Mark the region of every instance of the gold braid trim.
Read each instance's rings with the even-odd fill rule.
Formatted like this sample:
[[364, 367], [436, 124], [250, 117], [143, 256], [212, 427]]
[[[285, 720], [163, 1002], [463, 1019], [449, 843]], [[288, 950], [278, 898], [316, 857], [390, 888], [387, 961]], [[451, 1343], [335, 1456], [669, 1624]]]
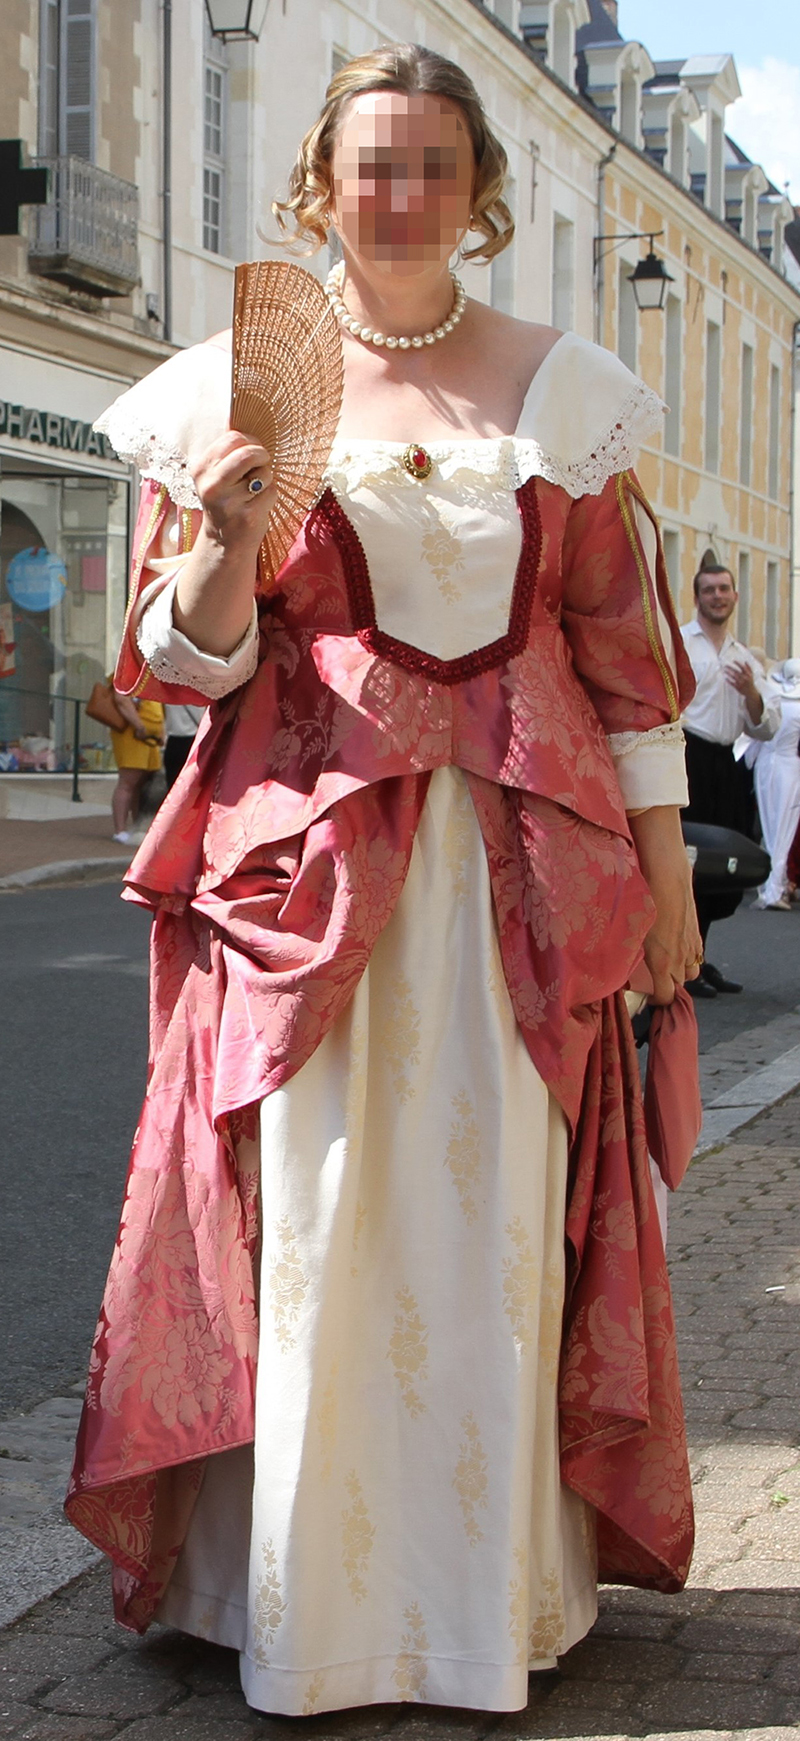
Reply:
[[648, 573], [637, 529], [627, 498], [626, 490], [630, 491], [649, 513], [649, 507], [643, 495], [635, 486], [630, 474], [626, 471], [617, 475], [615, 479], [616, 497], [623, 524], [636, 564], [640, 582], [642, 605], [648, 644], [663, 681], [672, 723], [680, 718], [679, 702], [669, 663], [662, 644], [652, 606]]
[[184, 554], [192, 550], [192, 510], [188, 508], [182, 508], [180, 519], [180, 553]]
[[[161, 485], [152, 507], [149, 519], [133, 562], [128, 602], [123, 629], [122, 641], [123, 645], [128, 632], [130, 618], [136, 599], [146, 553], [162, 511], [168, 493], [166, 485]], [[142, 675], [131, 692], [133, 699], [141, 693], [151, 674], [149, 668], [145, 663]]]

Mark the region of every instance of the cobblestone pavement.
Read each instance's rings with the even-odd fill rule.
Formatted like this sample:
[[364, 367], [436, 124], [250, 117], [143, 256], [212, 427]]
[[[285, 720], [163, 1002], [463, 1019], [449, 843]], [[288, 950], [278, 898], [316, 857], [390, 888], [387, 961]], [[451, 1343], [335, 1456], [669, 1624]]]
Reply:
[[359, 1740], [391, 1734], [393, 1741], [470, 1741], [487, 1735], [514, 1738], [682, 1741], [800, 1741], [800, 1367], [797, 1356], [800, 1315], [800, 1092], [760, 1117], [727, 1146], [696, 1161], [671, 1209], [670, 1246], [698, 1516], [698, 1543], [690, 1585], [677, 1599], [622, 1588], [601, 1592], [601, 1616], [591, 1635], [564, 1658], [560, 1673], [532, 1678], [528, 1710], [508, 1716], [402, 1705], [295, 1720], [259, 1716], [243, 1704], [234, 1654], [157, 1628], [139, 1641], [110, 1622], [107, 1572], [94, 1567], [0, 1634], [0, 1741], [247, 1741], [259, 1737]]

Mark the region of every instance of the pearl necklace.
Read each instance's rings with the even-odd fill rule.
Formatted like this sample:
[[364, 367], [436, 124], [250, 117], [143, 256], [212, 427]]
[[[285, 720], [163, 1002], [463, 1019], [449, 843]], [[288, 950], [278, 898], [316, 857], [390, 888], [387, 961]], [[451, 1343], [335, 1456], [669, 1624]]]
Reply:
[[333, 310], [342, 327], [356, 338], [380, 348], [407, 350], [411, 348], [419, 349], [426, 345], [430, 346], [444, 338], [452, 331], [462, 318], [467, 300], [467, 296], [462, 284], [455, 275], [451, 275], [454, 289], [454, 301], [449, 317], [437, 327], [423, 334], [411, 337], [388, 335], [364, 325], [351, 315], [340, 295], [344, 274], [344, 266], [341, 262], [331, 270], [326, 283], [326, 291]]

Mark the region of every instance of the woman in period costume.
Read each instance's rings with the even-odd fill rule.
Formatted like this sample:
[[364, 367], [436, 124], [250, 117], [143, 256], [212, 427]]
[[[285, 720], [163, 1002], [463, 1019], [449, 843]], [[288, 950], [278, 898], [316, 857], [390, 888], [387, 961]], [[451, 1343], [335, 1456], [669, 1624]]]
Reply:
[[335, 75], [321, 120], [304, 141], [284, 211], [317, 244], [335, 228], [345, 259], [331, 292], [344, 328], [345, 398], [323, 492], [270, 589], [252, 600], [271, 500], [269, 454], [227, 425], [231, 354], [224, 336], [176, 356], [114, 405], [102, 425], [145, 476], [119, 688], [213, 707], [129, 874], [128, 896], [154, 912], [151, 1067], [98, 1334], [67, 1510], [112, 1559], [118, 1618], [143, 1631], [151, 1617], [240, 1650], [243, 1691], [253, 1707], [294, 1714], [405, 1699], [502, 1710], [525, 1706], [528, 1669], [548, 1669], [594, 1622], [598, 1578], [679, 1590], [689, 1569], [692, 1515], [668, 1278], [643, 1137], [639, 1081], [623, 990], [644, 955], [659, 1004], [696, 970], [700, 951], [677, 809], [686, 799], [679, 713], [692, 689], [651, 513], [631, 468], [638, 444], [660, 422], [661, 402], [613, 356], [573, 335], [516, 321], [457, 293], [447, 262], [463, 241], [486, 259], [511, 240], [502, 155], [471, 84], [451, 62], [414, 46], [381, 48]]
[[789, 858], [800, 818], [800, 659], [787, 659], [773, 667], [769, 677], [770, 690], [780, 703], [780, 726], [771, 741], [756, 744], [754, 755], [749, 745], [745, 755], [754, 762], [755, 773], [755, 789], [764, 842], [771, 859], [771, 875], [759, 889], [756, 904], [759, 908], [783, 911], [791, 910]]

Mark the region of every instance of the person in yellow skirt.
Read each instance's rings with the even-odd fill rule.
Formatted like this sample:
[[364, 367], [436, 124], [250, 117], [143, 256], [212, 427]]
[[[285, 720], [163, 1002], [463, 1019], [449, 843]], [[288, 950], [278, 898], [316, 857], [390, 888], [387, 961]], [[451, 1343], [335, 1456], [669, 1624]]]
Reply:
[[164, 708], [160, 702], [134, 699], [115, 690], [114, 697], [118, 710], [127, 723], [123, 731], [111, 730], [112, 747], [118, 770], [118, 779], [112, 798], [113, 839], [125, 845], [130, 839], [129, 822], [134, 823], [138, 816], [142, 788], [148, 775], [159, 770], [162, 760], [161, 747], [164, 741]]

